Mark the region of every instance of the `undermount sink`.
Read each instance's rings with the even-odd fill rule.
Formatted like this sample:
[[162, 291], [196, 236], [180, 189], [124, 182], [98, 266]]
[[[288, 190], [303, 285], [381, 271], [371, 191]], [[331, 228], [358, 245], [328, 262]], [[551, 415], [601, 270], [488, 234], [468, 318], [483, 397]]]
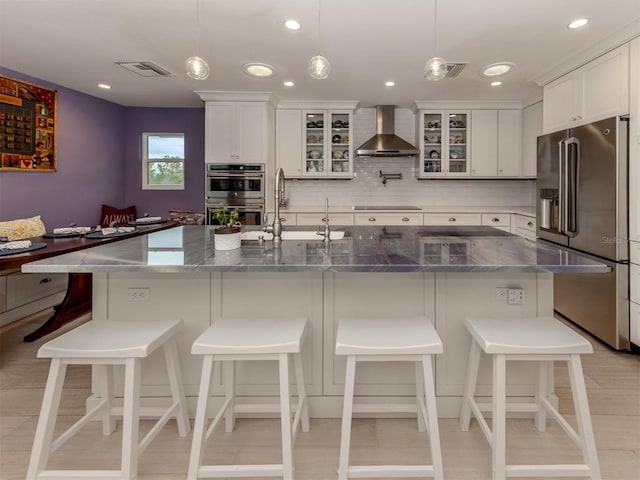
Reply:
[[[310, 231], [294, 231], [288, 230], [282, 232], [282, 240], [323, 240], [322, 236], [317, 234], [316, 230]], [[256, 231], [247, 231], [241, 233], [241, 240], [251, 241], [254, 240], [259, 240], [259, 237], [264, 237], [264, 240], [272, 240], [273, 236], [271, 233], [266, 233], [257, 229]], [[344, 238], [345, 231], [330, 231], [330, 239], [335, 240], [339, 240]]]
[[395, 210], [399, 211], [408, 210], [422, 210], [419, 207], [410, 205], [384, 206], [365, 206], [357, 205], [352, 207], [354, 211], [384, 210]]

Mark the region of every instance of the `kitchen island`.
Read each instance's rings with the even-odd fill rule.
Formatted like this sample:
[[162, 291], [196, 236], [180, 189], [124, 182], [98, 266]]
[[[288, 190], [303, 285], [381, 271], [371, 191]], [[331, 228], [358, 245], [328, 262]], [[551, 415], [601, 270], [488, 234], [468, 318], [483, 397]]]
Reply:
[[[470, 338], [463, 326], [465, 316], [533, 317], [553, 314], [553, 272], [605, 273], [606, 265], [488, 227], [352, 227], [336, 229], [345, 232], [344, 238], [325, 244], [310, 231], [309, 240], [285, 240], [277, 248], [271, 241], [245, 241], [239, 250], [215, 251], [212, 227], [185, 226], [26, 264], [22, 272], [76, 272], [93, 274], [93, 321], [130, 318], [152, 320], [162, 317], [182, 318], [187, 326], [179, 344], [186, 392], [193, 406], [199, 382], [200, 359], [189, 354], [192, 341], [213, 322], [220, 317], [259, 317], [306, 316], [309, 321], [304, 347], [304, 366], [312, 416], [338, 417], [342, 403], [344, 360], [333, 355], [336, 325], [343, 316], [394, 317], [425, 315], [432, 319], [443, 341], [445, 353], [436, 357], [436, 392], [440, 416], [457, 416], [460, 405]], [[359, 368], [356, 395], [374, 403], [412, 394], [413, 369], [372, 363]], [[266, 363], [238, 369], [238, 394], [275, 401], [278, 391], [275, 365]], [[162, 359], [153, 357], [148, 362], [142, 394], [161, 403], [169, 397], [165, 379], [156, 364]], [[525, 362], [509, 368], [509, 396], [527, 397], [533, 394], [534, 373]], [[479, 394], [490, 394], [488, 365], [481, 366]], [[215, 385], [215, 394], [222, 394], [221, 385]], [[100, 394], [95, 382], [94, 393]]]

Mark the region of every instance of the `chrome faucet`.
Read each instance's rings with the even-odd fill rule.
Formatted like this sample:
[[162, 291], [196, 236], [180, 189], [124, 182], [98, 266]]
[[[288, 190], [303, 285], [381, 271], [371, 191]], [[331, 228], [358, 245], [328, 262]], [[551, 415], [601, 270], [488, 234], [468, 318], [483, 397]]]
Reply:
[[329, 216], [328, 205], [328, 198], [326, 198], [325, 201], [325, 214], [323, 219], [324, 225], [324, 231], [320, 231], [316, 232], [318, 235], [323, 236], [323, 241], [326, 245], [327, 244], [331, 241], [330, 238]]
[[281, 236], [282, 230], [282, 225], [280, 217], [280, 206], [286, 205], [285, 194], [285, 176], [282, 168], [278, 168], [275, 177], [275, 207], [274, 220], [272, 225], [265, 225], [263, 229], [266, 233], [273, 233], [273, 243], [280, 243], [282, 240]]

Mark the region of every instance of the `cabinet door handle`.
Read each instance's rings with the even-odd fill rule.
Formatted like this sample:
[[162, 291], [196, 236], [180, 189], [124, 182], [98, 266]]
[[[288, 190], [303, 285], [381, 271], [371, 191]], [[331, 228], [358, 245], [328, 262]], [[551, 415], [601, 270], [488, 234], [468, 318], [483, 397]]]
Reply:
[[527, 226], [532, 227], [534, 226], [533, 222], [529, 221], [527, 224]]
[[39, 283], [41, 284], [39, 285], [43, 285], [48, 283], [52, 281], [52, 279], [48, 277], [47, 278], [43, 278]]
[[497, 223], [501, 220], [499, 218], [495, 217], [490, 220], [495, 223]]
[[375, 222], [376, 220], [376, 218], [375, 217], [371, 217], [367, 220], [370, 222]]
[[280, 217], [280, 221], [282, 222], [286, 222], [286, 218], [282, 217]]
[[408, 222], [411, 220], [407, 217], [403, 217], [402, 220], [404, 222]]
[[455, 222], [456, 220], [456, 218], [455, 217], [451, 217], [447, 220], [450, 222]]

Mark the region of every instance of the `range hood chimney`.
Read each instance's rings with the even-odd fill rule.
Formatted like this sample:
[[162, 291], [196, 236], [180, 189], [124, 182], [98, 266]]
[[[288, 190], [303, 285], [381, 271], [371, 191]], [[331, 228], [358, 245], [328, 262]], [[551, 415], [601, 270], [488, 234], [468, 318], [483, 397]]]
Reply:
[[395, 105], [381, 105], [376, 107], [376, 134], [357, 149], [356, 156], [389, 157], [399, 157], [414, 156], [420, 153], [418, 149], [394, 133]]

